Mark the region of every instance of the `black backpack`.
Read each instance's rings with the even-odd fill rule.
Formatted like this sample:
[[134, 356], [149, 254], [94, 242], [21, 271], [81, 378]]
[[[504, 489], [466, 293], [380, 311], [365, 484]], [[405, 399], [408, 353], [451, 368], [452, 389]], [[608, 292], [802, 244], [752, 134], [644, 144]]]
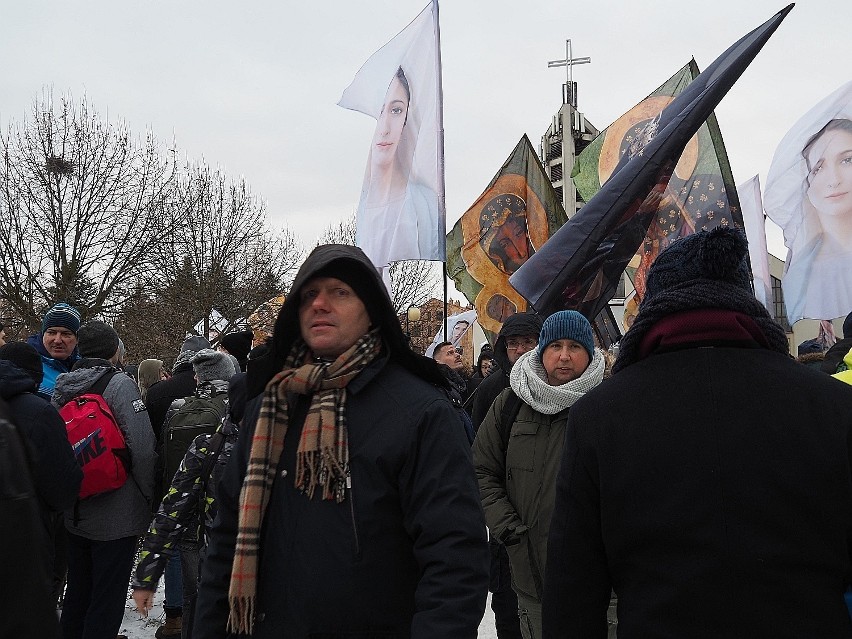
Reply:
[[185, 399], [184, 403], [167, 421], [164, 427], [162, 441], [163, 463], [163, 487], [168, 489], [190, 445], [197, 436], [204, 434], [214, 434], [228, 410], [228, 393], [224, 391], [208, 397], [194, 395]]

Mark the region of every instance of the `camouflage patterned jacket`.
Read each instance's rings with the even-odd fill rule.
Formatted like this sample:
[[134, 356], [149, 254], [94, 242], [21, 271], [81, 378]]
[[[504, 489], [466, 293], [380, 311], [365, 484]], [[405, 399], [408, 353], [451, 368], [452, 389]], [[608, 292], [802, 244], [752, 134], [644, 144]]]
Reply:
[[[155, 589], [169, 559], [182, 545], [201, 546], [216, 515], [216, 489], [224, 467], [230, 455], [238, 434], [238, 427], [227, 416], [214, 434], [199, 435], [191, 444], [144, 538], [139, 560], [131, 584], [132, 588]], [[202, 474], [206, 459], [217, 454], [217, 449], [221, 450], [216, 459], [205, 487]]]

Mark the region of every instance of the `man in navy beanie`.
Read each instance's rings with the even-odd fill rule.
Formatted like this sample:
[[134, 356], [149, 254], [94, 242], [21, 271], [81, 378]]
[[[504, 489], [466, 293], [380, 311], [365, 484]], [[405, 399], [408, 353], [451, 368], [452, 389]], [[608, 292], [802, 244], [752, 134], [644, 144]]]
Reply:
[[549, 539], [543, 610], [543, 637], [605, 637], [607, 630], [606, 614], [612, 589], [618, 597], [618, 636], [711, 639], [726, 637], [852, 637], [852, 628], [843, 595], [852, 573], [852, 448], [852, 388], [791, 359], [786, 334], [753, 295], [749, 273], [747, 241], [742, 231], [722, 227], [682, 238], [661, 253], [649, 269], [646, 292], [635, 321], [622, 340], [612, 377], [577, 401], [569, 415]]
[[58, 376], [71, 370], [74, 364], [80, 357], [77, 347], [77, 335], [81, 322], [80, 312], [72, 306], [64, 302], [59, 302], [49, 309], [42, 318], [42, 331], [27, 338], [27, 343], [34, 347], [41, 357], [43, 372], [43, 378], [37, 393], [44, 398], [49, 400], [52, 394]]

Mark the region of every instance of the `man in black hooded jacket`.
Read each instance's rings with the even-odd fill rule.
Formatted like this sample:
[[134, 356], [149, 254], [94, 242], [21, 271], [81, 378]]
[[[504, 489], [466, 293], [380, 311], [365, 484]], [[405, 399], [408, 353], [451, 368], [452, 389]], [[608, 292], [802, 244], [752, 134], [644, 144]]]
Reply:
[[509, 317], [504, 321], [494, 345], [493, 357], [500, 369], [493, 371], [481, 382], [471, 397], [474, 428], [478, 429], [493, 402], [503, 389], [509, 387], [509, 376], [512, 366], [522, 354], [536, 347], [543, 322], [542, 318], [533, 313], [519, 313]]
[[[35, 491], [38, 497], [41, 528], [37, 544], [39, 551], [30, 568], [33, 575], [38, 575], [48, 583], [53, 602], [57, 601], [65, 574], [55, 574], [55, 537], [62, 524], [62, 512], [74, 505], [83, 475], [67, 439], [63, 420], [55, 408], [36, 394], [42, 375], [41, 359], [37, 351], [25, 342], [13, 342], [0, 348], [0, 395], [7, 403], [11, 419], [27, 444], [31, 459], [31, 470]], [[59, 573], [64, 573], [64, 565], [57, 568]]]
[[276, 321], [271, 351], [249, 367], [249, 403], [237, 444], [219, 486], [219, 514], [211, 534], [198, 597], [193, 639], [223, 639], [229, 632], [250, 634], [256, 639], [290, 637], [476, 638], [486, 599], [488, 556], [483, 518], [468, 445], [458, 414], [439, 387], [446, 384], [435, 363], [410, 350], [378, 273], [358, 247], [326, 244], [315, 249], [303, 264]]

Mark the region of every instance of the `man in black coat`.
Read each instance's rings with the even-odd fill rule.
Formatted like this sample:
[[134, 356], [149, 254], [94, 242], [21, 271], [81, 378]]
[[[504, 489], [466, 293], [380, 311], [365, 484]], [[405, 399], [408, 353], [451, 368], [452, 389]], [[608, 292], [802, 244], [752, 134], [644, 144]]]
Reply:
[[7, 403], [11, 419], [27, 444], [31, 459], [31, 472], [34, 486], [39, 502], [39, 512], [42, 525], [38, 541], [39, 553], [33, 557], [33, 573], [43, 576], [53, 594], [53, 601], [57, 602], [64, 579], [64, 557], [60, 562], [61, 566], [54, 567], [56, 533], [62, 530], [62, 512], [74, 506], [83, 475], [67, 439], [63, 420], [55, 408], [36, 394], [42, 375], [41, 359], [37, 351], [25, 342], [12, 342], [0, 348], [0, 394]]
[[487, 595], [488, 559], [484, 522], [468, 444], [458, 413], [440, 387], [446, 383], [434, 362], [410, 350], [382, 281], [362, 250], [351, 246], [327, 245], [316, 248], [302, 265], [276, 321], [271, 352], [249, 366], [249, 397], [256, 397], [247, 408], [239, 438], [219, 486], [219, 508], [203, 568], [192, 638], [223, 639], [229, 632], [263, 639], [284, 636], [338, 638], [476, 637]]
[[191, 360], [194, 355], [200, 350], [211, 347], [209, 341], [202, 337], [196, 336], [191, 336], [186, 338], [182, 345], [181, 350], [172, 368], [172, 377], [150, 387], [146, 400], [146, 406], [158, 444], [167, 412], [173, 401], [191, 396], [196, 392], [196, 382]]
[[530, 312], [512, 315], [504, 321], [494, 345], [493, 357], [499, 369], [492, 371], [477, 387], [470, 399], [472, 403], [472, 415], [474, 426], [477, 430], [493, 402], [502, 390], [509, 387], [509, 376], [512, 366], [523, 353], [536, 348], [543, 321], [537, 314]]
[[635, 321], [622, 340], [612, 376], [577, 402], [570, 413], [549, 541], [544, 604], [544, 637], [606, 638], [606, 613], [612, 587], [618, 597], [618, 638], [852, 637], [852, 627], [843, 596], [850, 579], [852, 538], [852, 388], [791, 360], [784, 332], [752, 294], [745, 234], [722, 227], [678, 240], [658, 256], [648, 273], [646, 293]]

